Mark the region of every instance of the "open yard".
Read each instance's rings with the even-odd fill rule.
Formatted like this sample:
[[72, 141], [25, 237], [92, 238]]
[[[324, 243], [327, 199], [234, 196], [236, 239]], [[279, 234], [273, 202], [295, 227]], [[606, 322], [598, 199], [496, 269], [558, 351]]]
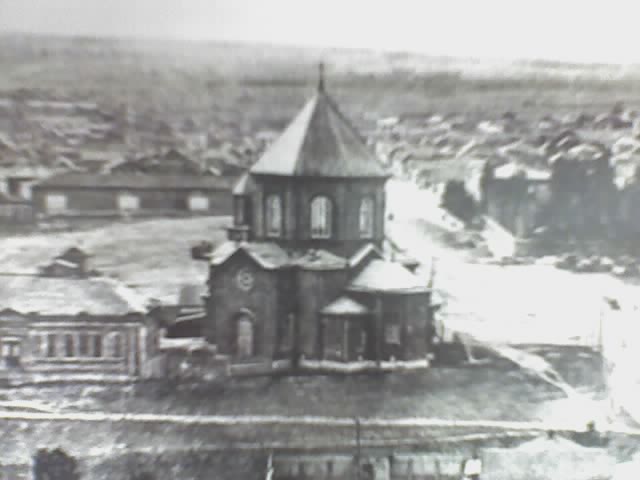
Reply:
[[[573, 425], [579, 429], [592, 419], [589, 409], [571, 412], [573, 404], [559, 391], [505, 362], [495, 361], [488, 365], [433, 368], [425, 371], [390, 375], [329, 376], [245, 379], [218, 386], [182, 387], [152, 384], [141, 384], [131, 387], [71, 385], [3, 390], [0, 394], [13, 400], [33, 400], [61, 414], [82, 414], [74, 420], [52, 421], [19, 419], [3, 419], [4, 431], [0, 446], [6, 456], [20, 464], [35, 446], [64, 446], [80, 456], [100, 455], [104, 452], [116, 453], [122, 449], [154, 451], [158, 449], [181, 449], [251, 445], [269, 445], [294, 448], [302, 446], [324, 448], [354, 444], [353, 417], [363, 418], [363, 444], [375, 445], [383, 441], [424, 446], [462, 435], [504, 435], [510, 428], [486, 425], [421, 425], [419, 419], [479, 421], [547, 422], [551, 425]], [[583, 350], [555, 349], [540, 352], [564, 374], [571, 372], [570, 380], [584, 395], [585, 405], [593, 403], [594, 385], [598, 383], [597, 357]], [[246, 423], [244, 417], [265, 416], [285, 416], [288, 422]], [[142, 413], [143, 417], [117, 420], [102, 414], [125, 413], [132, 414]], [[179, 415], [165, 421], [144, 417], [147, 414]], [[329, 418], [330, 424], [306, 423], [316, 417]], [[231, 424], [214, 420], [219, 416], [236, 420]], [[391, 421], [392, 425], [370, 423], [374, 420]], [[189, 424], [188, 418], [195, 418], [204, 424]], [[515, 433], [526, 434], [532, 431], [514, 429]], [[408, 422], [399, 425], [392, 422], [402, 419]]]
[[[487, 365], [436, 367], [427, 370], [403, 373], [344, 376], [311, 376], [239, 379], [223, 384], [194, 387], [173, 385], [141, 384], [134, 387], [84, 387], [80, 385], [25, 388], [3, 392], [6, 398], [41, 401], [58, 411], [140, 412], [189, 415], [274, 415], [381, 418], [394, 418], [412, 416], [465, 420], [498, 420], [531, 421], [554, 419], [548, 402], [560, 400], [565, 396], [562, 392], [502, 360], [494, 360]], [[597, 356], [585, 350], [557, 349], [542, 352], [578, 390], [590, 394], [595, 394], [600, 382]]]
[[93, 256], [92, 267], [106, 275], [116, 277], [146, 296], [156, 298], [170, 304], [176, 302], [180, 285], [187, 283], [204, 284], [207, 270], [205, 263], [191, 260], [190, 247], [203, 240], [219, 243], [226, 238], [225, 228], [229, 223], [229, 219], [221, 217], [183, 219], [164, 219], [125, 223], [114, 223], [93, 229], [66, 233], [39, 233], [0, 239], [0, 261], [3, 273], [34, 272], [68, 247], [78, 246]]

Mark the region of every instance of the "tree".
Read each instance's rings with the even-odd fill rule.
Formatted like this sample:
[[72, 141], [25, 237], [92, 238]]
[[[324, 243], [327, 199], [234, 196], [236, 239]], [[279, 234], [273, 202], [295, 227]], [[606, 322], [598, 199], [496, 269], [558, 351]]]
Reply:
[[33, 459], [33, 476], [34, 480], [79, 480], [80, 476], [78, 470], [77, 460], [59, 448], [53, 450], [43, 449], [39, 449]]
[[455, 216], [464, 222], [468, 223], [472, 221], [476, 213], [476, 206], [472, 196], [467, 192], [463, 182], [457, 181], [451, 181], [446, 184], [444, 193], [443, 194], [441, 206]]

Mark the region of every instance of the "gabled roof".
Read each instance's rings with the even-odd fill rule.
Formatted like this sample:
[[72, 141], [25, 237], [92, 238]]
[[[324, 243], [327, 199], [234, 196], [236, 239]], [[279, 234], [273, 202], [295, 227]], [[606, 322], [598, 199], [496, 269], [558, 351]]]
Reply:
[[370, 313], [367, 307], [346, 296], [341, 296], [323, 308], [321, 312], [323, 315], [334, 316], [339, 316], [348, 315], [355, 316], [366, 315]]
[[274, 143], [267, 150], [250, 171], [254, 174], [289, 176], [376, 178], [386, 178], [388, 174], [381, 164], [369, 150], [361, 136], [339, 110], [335, 103], [326, 93], [323, 87], [319, 87], [317, 91]]
[[371, 256], [372, 258], [383, 259], [384, 255], [377, 246], [371, 243], [368, 243], [356, 251], [348, 260], [350, 269], [359, 266], [361, 262], [365, 260]]
[[336, 255], [326, 250], [318, 249], [311, 249], [303, 252], [298, 252], [291, 255], [292, 259], [291, 263], [305, 270], [338, 270], [346, 268], [349, 262], [344, 258]]
[[262, 268], [270, 270], [288, 267], [298, 267], [304, 270], [338, 270], [346, 268], [348, 263], [346, 259], [325, 250], [313, 249], [302, 251], [286, 251], [275, 243], [259, 242], [238, 242], [228, 241], [219, 246], [210, 256], [211, 265], [216, 266], [223, 264], [239, 251], [243, 251]]
[[238, 251], [243, 251], [261, 267], [265, 269], [276, 269], [289, 264], [289, 257], [287, 252], [277, 245], [273, 243], [241, 243], [230, 241], [224, 243], [212, 252], [210, 259], [211, 265], [217, 266], [223, 264]]
[[35, 313], [46, 316], [57, 315], [77, 315], [83, 313], [90, 315], [123, 316], [132, 313], [144, 313], [146, 309], [145, 299], [124, 285], [108, 278], [90, 279], [62, 278], [46, 277], [35, 275], [6, 274], [0, 276], [0, 295], [3, 300], [1, 305], [5, 309], [10, 309], [23, 314]]
[[387, 292], [390, 293], [416, 293], [430, 291], [426, 280], [412, 273], [400, 263], [377, 259], [373, 259], [356, 278], [352, 280], [347, 289], [353, 291]]
[[244, 195], [248, 195], [252, 193], [255, 188], [255, 183], [249, 173], [244, 173], [240, 178], [235, 185], [232, 190], [232, 194], [240, 196]]

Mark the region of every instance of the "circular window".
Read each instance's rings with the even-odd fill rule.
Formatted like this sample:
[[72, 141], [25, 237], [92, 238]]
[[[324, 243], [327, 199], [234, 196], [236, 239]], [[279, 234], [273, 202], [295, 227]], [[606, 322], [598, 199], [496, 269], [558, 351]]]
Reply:
[[237, 272], [236, 278], [236, 283], [238, 287], [242, 290], [247, 291], [251, 290], [254, 284], [254, 278], [251, 272], [247, 269], [242, 269]]

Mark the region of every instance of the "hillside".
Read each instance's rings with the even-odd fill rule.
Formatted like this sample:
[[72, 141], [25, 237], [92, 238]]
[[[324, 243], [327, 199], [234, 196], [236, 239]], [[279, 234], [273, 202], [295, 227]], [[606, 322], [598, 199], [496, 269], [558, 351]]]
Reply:
[[0, 83], [0, 96], [23, 88], [44, 97], [94, 100], [110, 104], [130, 103], [138, 109], [174, 114], [199, 114], [212, 121], [241, 123], [249, 131], [270, 127], [279, 128], [299, 107], [315, 81], [317, 63], [321, 60], [327, 63], [328, 82], [340, 103], [360, 121], [381, 116], [430, 111], [500, 111], [515, 109], [535, 112], [610, 104], [617, 100], [640, 104], [640, 67], [565, 64], [545, 62], [484, 62], [400, 53], [385, 53], [362, 50], [328, 50], [285, 47], [150, 40], [145, 41], [47, 37], [1, 36], [0, 41], [0, 63], [3, 73]]

